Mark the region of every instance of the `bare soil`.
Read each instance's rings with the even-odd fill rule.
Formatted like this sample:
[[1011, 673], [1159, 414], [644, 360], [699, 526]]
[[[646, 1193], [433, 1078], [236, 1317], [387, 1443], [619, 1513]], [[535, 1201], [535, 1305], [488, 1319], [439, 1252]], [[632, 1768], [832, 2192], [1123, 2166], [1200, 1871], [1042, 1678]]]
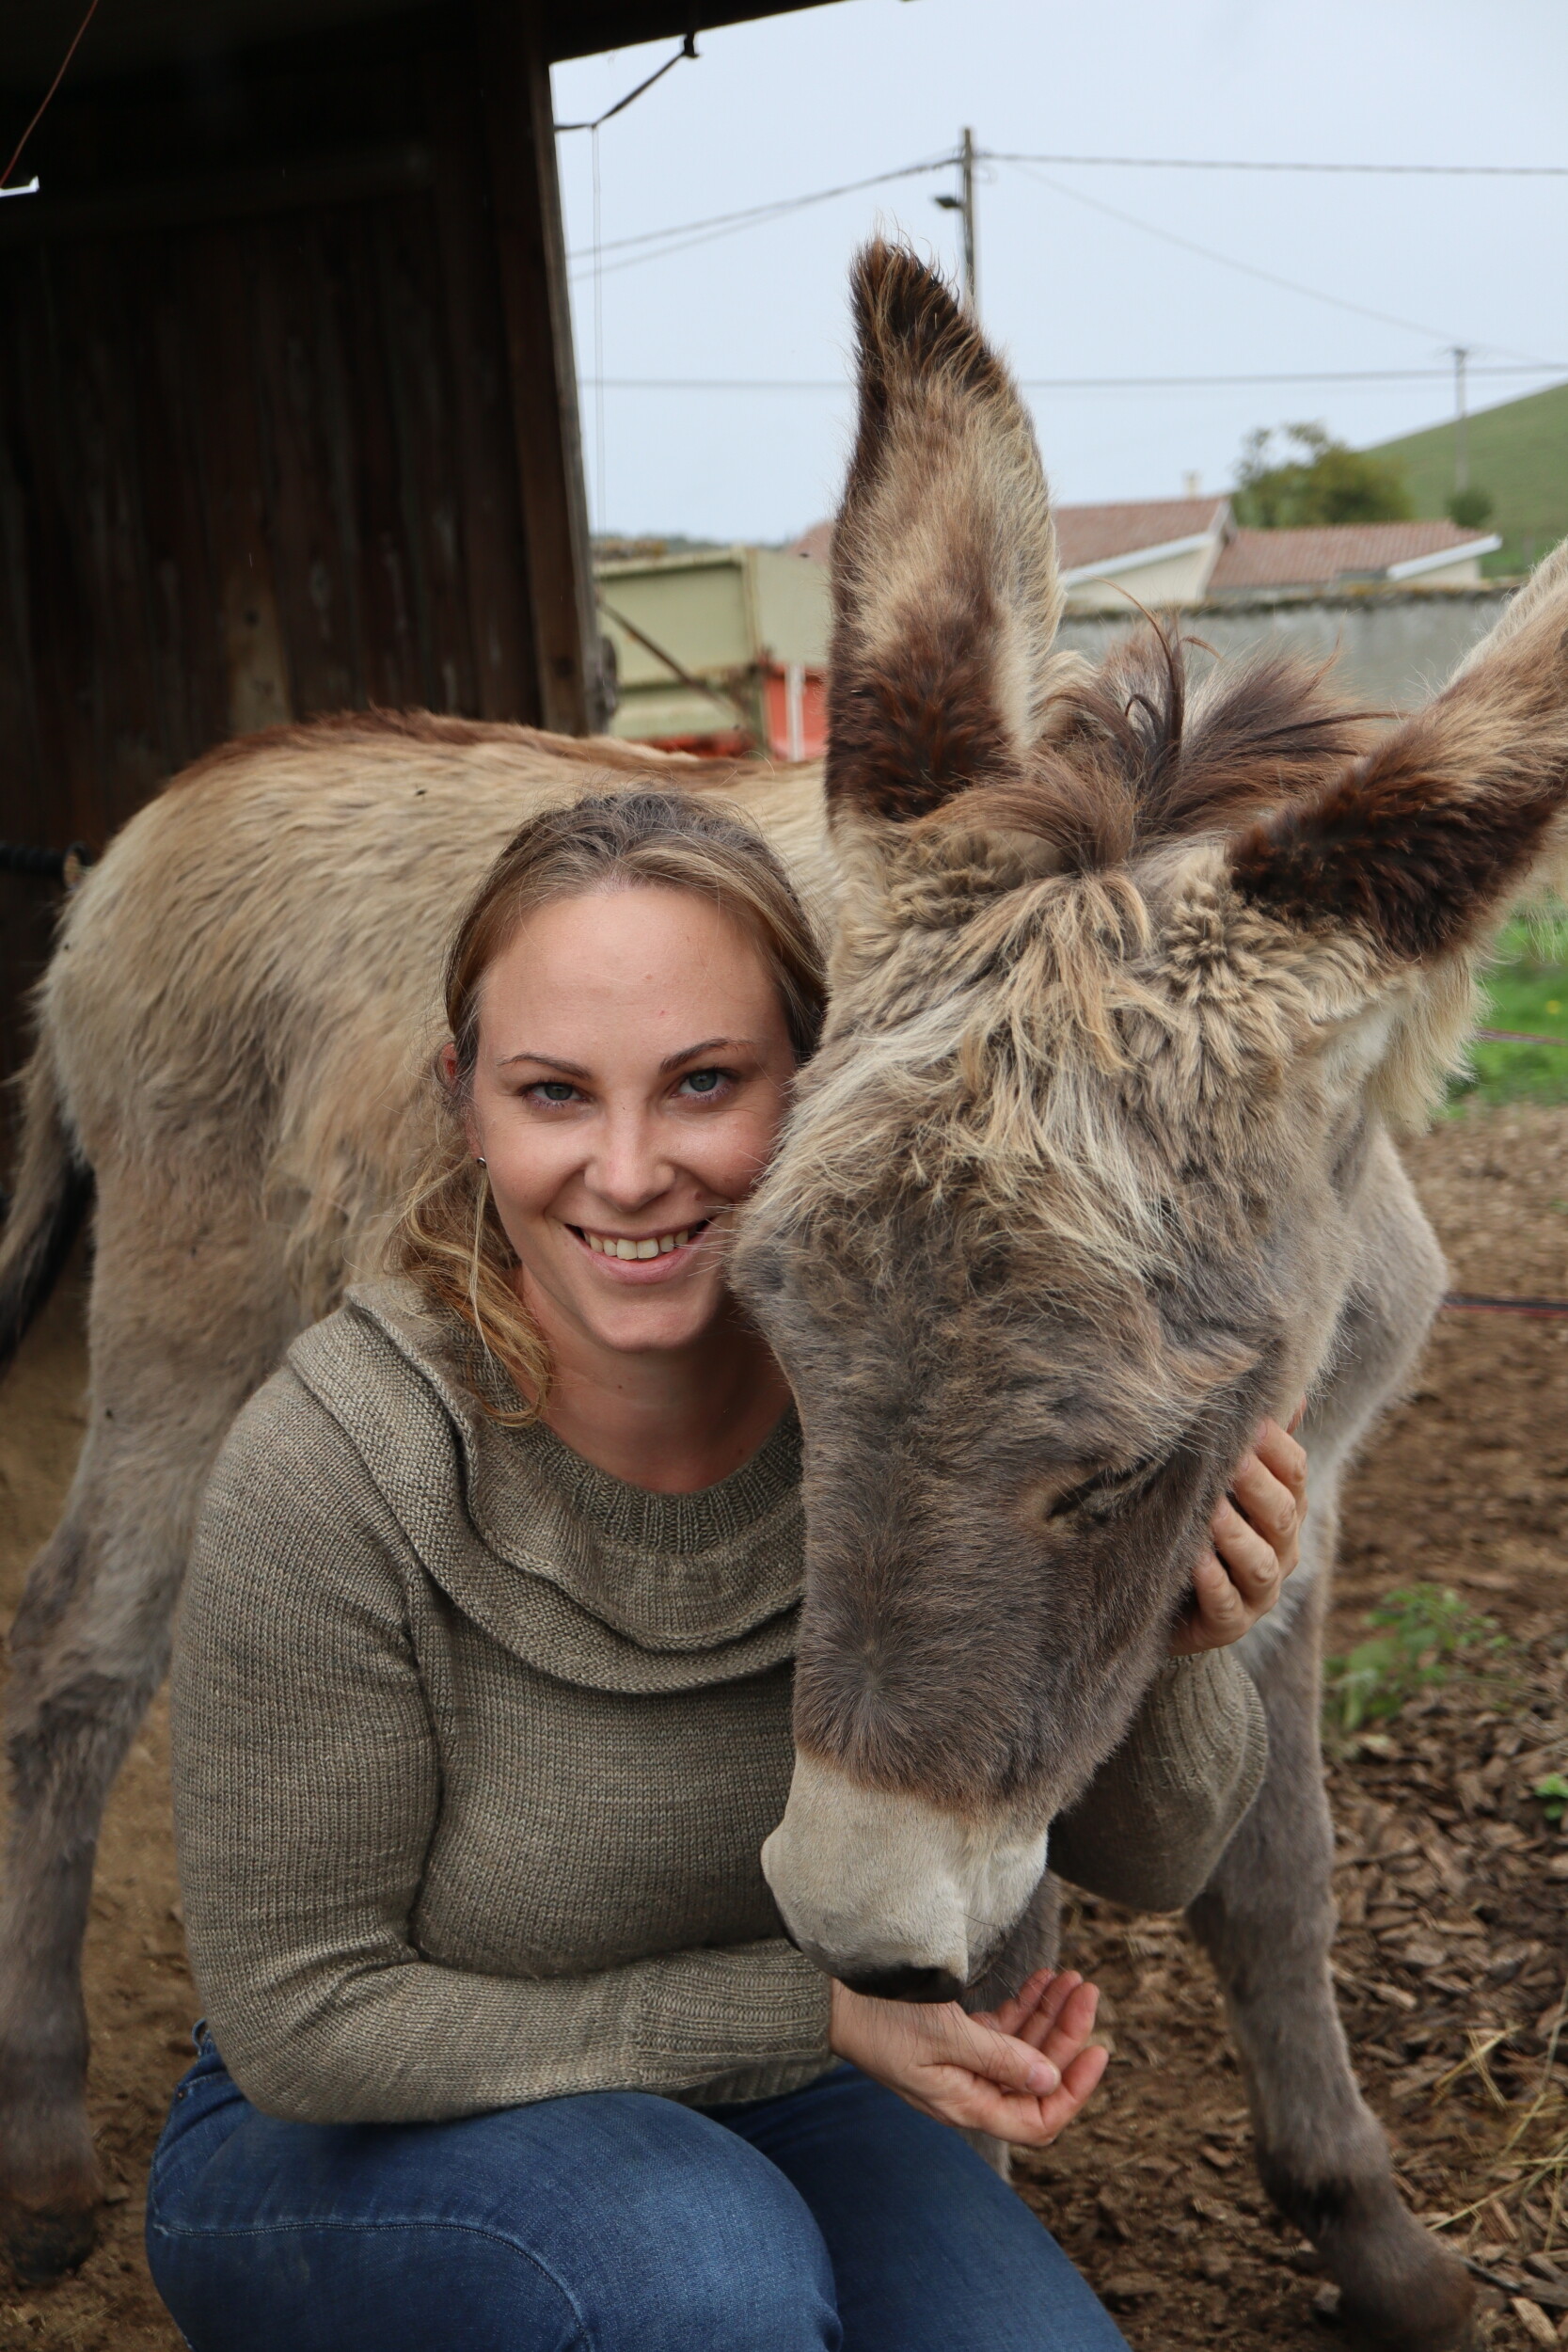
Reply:
[[[1568, 2029], [1564, 2028], [1568, 1839], [1549, 1823], [1532, 1785], [1568, 1759], [1568, 1321], [1449, 1313], [1440, 1318], [1414, 1395], [1391, 1417], [1348, 1498], [1333, 1647], [1350, 1649], [1378, 1597], [1410, 1582], [1452, 1585], [1511, 1637], [1488, 1682], [1458, 1681], [1431, 1692], [1328, 1771], [1340, 1840], [1339, 1994], [1365, 2089], [1390, 2133], [1412, 2203], [1479, 2265], [1496, 2296], [1490, 2328], [1498, 2348], [1568, 2338]], [[1333, 2352], [1332, 2299], [1296, 2234], [1275, 2217], [1256, 2186], [1240, 2084], [1209, 1969], [1176, 1919], [1138, 1917], [1086, 1901], [1069, 1918], [1067, 1956], [1101, 1983], [1114, 2059], [1099, 2103], [1057, 2149], [1021, 2164], [1021, 2187], [1114, 2308], [1137, 2352], [1178, 2352], [1211, 2344]], [[168, 1815], [166, 1723], [161, 1703], [135, 1744], [108, 1810], [87, 1950], [93, 2116], [112, 2191], [101, 2245], [78, 2277], [48, 2291], [0, 2288], [0, 2344], [84, 2352], [178, 2352], [179, 2342], [147, 2279], [140, 2241], [145, 2172], [173, 2085], [187, 2060], [195, 1998], [184, 1962]], [[1461, 1291], [1568, 1298], [1568, 1109], [1513, 1105], [1447, 1121], [1408, 1155]], [[29, 1558], [56, 1518], [82, 1426], [81, 1290], [63, 1286], [0, 1393], [0, 1606], [9, 1615]]]

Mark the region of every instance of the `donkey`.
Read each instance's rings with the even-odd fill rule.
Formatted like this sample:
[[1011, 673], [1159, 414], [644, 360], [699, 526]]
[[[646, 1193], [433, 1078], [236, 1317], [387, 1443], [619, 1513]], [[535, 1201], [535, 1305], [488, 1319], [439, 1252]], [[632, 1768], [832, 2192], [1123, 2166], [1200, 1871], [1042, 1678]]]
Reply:
[[1147, 637], [1088, 675], [1051, 651], [1061, 610], [1043, 477], [1017, 391], [969, 320], [908, 255], [876, 246], [857, 268], [860, 426], [834, 545], [827, 797], [841, 880], [828, 1025], [776, 1158], [744, 1221], [736, 1275], [791, 1379], [806, 1434], [807, 1581], [797, 1662], [794, 1782], [763, 1863], [787, 1930], [825, 1970], [872, 1993], [928, 2001], [1017, 1979], [1044, 1954], [1047, 1834], [1117, 1741], [1164, 1655], [1210, 1512], [1250, 1427], [1307, 1391], [1311, 1512], [1303, 1564], [1277, 1610], [1243, 1645], [1270, 1721], [1265, 1786], [1190, 1915], [1226, 1992], [1269, 2194], [1318, 2244], [1353, 2315], [1408, 2346], [1464, 2341], [1470, 2291], [1397, 2201], [1383, 2136], [1356, 2092], [1331, 1993], [1331, 1833], [1318, 1749], [1319, 1645], [1345, 1461], [1411, 1367], [1441, 1295], [1442, 1261], [1388, 1137], [1423, 1109], [1467, 1025], [1476, 950], [1546, 839], [1568, 789], [1568, 550], [1560, 550], [1446, 694], [1370, 745], [1309, 679], [1263, 666], [1184, 707], [1171, 648]]
[[1411, 1360], [1441, 1275], [1384, 1135], [1379, 1105], [1407, 1117], [1467, 1019], [1467, 957], [1544, 834], [1564, 761], [1563, 561], [1553, 559], [1458, 686], [1368, 764], [1361, 723], [1281, 662], [1210, 685], [1186, 707], [1180, 657], [1156, 639], [1094, 673], [1051, 652], [1059, 605], [1048, 503], [1024, 414], [1000, 365], [917, 262], [874, 248], [860, 270], [863, 429], [839, 542], [832, 794], [813, 771], [732, 770], [421, 715], [352, 717], [232, 744], [198, 764], [129, 824], [71, 903], [42, 990], [16, 1197], [0, 1256], [0, 1337], [25, 1324], [96, 1192], [88, 1430], [63, 1521], [36, 1564], [14, 1631], [7, 1726], [16, 1799], [0, 1933], [0, 2217], [19, 2269], [51, 2276], [87, 2251], [96, 2185], [85, 2111], [79, 1950], [102, 1800], [162, 1670], [193, 1509], [228, 1420], [294, 1334], [372, 1265], [415, 1127], [441, 946], [464, 897], [528, 811], [622, 776], [720, 787], [753, 813], [836, 936], [834, 1028], [743, 1248], [745, 1280], [797, 1383], [807, 1430], [811, 1564], [800, 1677], [800, 1774], [767, 1864], [791, 1931], [828, 1965], [890, 1991], [973, 1986], [1050, 1939], [1044, 1825], [1114, 1744], [1160, 1659], [1211, 1494], [1250, 1418], [1313, 1380], [1316, 1576], [1252, 1660], [1275, 1726], [1270, 1782], [1196, 1916], [1230, 1992], [1268, 2178], [1372, 2326], [1411, 2348], [1464, 2342], [1469, 2288], [1399, 2203], [1381, 2134], [1356, 2093], [1328, 1988], [1328, 1830], [1314, 1764], [1313, 1689], [1335, 1469]]

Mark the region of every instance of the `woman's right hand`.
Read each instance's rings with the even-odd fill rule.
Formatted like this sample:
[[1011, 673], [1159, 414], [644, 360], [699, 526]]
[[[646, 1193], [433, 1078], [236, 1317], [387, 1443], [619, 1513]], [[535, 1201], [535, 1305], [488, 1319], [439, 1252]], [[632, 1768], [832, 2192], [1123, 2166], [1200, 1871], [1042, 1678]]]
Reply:
[[834, 2052], [942, 2122], [990, 2134], [1015, 2145], [1039, 2147], [1051, 2144], [1078, 2112], [1102, 2075], [1109, 2056], [1102, 2046], [1089, 2045], [1099, 1992], [1075, 1973], [1040, 1970], [997, 2011], [968, 2016], [958, 2004], [924, 2005], [887, 2001], [856, 1994], [836, 1980], [832, 1983], [831, 2042]]

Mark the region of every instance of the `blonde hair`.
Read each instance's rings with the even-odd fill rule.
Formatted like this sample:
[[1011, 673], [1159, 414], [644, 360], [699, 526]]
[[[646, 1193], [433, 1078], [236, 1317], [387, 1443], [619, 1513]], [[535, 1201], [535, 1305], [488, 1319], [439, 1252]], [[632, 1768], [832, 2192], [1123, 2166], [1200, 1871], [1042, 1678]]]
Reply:
[[501, 1226], [484, 1168], [473, 1158], [465, 1125], [478, 1050], [483, 981], [530, 914], [546, 903], [608, 889], [663, 886], [703, 895], [750, 936], [774, 982], [798, 1064], [816, 1051], [827, 998], [821, 951], [808, 917], [775, 854], [739, 811], [677, 790], [645, 789], [592, 795], [529, 818], [501, 851], [460, 919], [446, 960], [442, 997], [456, 1067], [450, 1082], [433, 1066], [430, 1099], [436, 1131], [392, 1231], [391, 1263], [416, 1280], [430, 1304], [458, 1317], [508, 1375], [523, 1403], [511, 1407], [476, 1385], [475, 1393], [490, 1417], [516, 1426], [537, 1420], [548, 1391], [551, 1371], [547, 1347], [515, 1286], [515, 1256]]

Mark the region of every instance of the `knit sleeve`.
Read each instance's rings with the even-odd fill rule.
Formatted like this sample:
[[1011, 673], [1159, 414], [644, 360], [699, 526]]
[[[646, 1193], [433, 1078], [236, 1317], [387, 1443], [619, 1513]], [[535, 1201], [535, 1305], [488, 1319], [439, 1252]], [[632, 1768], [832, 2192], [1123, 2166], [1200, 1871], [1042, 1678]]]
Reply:
[[441, 2120], [574, 2092], [624, 2088], [719, 2100], [736, 2079], [805, 2078], [830, 2062], [828, 1981], [783, 1940], [677, 1952], [594, 1973], [528, 1979], [465, 1971], [423, 1958], [409, 1931], [440, 1800], [438, 1752], [409, 1627], [409, 1555], [349, 1441], [291, 1374], [283, 1373], [247, 1407], [221, 1457], [204, 1502], [182, 1612], [173, 1678], [174, 1781], [182, 1899], [193, 1969], [213, 2033], [239, 2089], [266, 2113], [313, 2122]]
[[1050, 1846], [1051, 1869], [1079, 1886], [1138, 1910], [1183, 1908], [1200, 1891], [1259, 1788], [1268, 1759], [1268, 1738], [1263, 1708], [1252, 1679], [1230, 1650], [1216, 1650], [1168, 1662], [1155, 1678], [1122, 1744], [1106, 1762], [1074, 1806], [1053, 1825]]

